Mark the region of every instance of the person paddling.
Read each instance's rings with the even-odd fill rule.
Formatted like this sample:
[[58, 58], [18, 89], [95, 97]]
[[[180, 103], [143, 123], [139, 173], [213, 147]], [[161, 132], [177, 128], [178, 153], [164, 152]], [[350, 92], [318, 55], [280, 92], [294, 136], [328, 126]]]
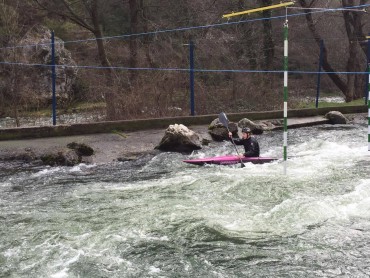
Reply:
[[[245, 128], [242, 128], [242, 138], [239, 138], [233, 139], [235, 144], [238, 145], [243, 145], [245, 150], [244, 154], [239, 155], [239, 157], [259, 157], [260, 153], [259, 143], [258, 142], [255, 138], [251, 136], [251, 129], [247, 127], [243, 127]], [[229, 132], [229, 136], [232, 140], [232, 134], [233, 133]]]

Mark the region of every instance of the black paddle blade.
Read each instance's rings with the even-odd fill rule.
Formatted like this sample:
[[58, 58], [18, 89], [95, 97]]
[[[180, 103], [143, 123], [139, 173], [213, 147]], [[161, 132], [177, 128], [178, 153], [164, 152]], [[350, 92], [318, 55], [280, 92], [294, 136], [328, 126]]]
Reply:
[[223, 112], [222, 111], [219, 115], [219, 120], [227, 129], [228, 127], [229, 121], [225, 113]]
[[[223, 112], [222, 111], [219, 115], [219, 120], [227, 129], [229, 132], [228, 124], [229, 126], [229, 121], [225, 113]], [[237, 148], [231, 136], [231, 140], [233, 144], [238, 155], [239, 157], [239, 153]], [[244, 163], [243, 163], [241, 158], [240, 157], [241, 168], [244, 168], [245, 167]]]

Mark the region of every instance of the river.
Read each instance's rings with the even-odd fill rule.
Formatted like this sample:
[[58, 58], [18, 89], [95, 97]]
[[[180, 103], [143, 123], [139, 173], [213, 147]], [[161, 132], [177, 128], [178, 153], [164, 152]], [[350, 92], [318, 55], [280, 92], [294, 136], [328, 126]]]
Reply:
[[[367, 147], [367, 126], [356, 124], [345, 126], [332, 126], [328, 125], [290, 130], [288, 151], [287, 174], [284, 174], [282, 161], [260, 165], [248, 164], [242, 169], [240, 165], [226, 166], [194, 166], [181, 162], [190, 156], [174, 153], [162, 153], [153, 157], [143, 157], [139, 161], [55, 168], [7, 163], [0, 164], [0, 277], [279, 277], [370, 277], [370, 162]], [[282, 131], [273, 131], [259, 137], [262, 156], [282, 156]], [[200, 157], [233, 153], [234, 149], [229, 142], [214, 143], [189, 157]]]

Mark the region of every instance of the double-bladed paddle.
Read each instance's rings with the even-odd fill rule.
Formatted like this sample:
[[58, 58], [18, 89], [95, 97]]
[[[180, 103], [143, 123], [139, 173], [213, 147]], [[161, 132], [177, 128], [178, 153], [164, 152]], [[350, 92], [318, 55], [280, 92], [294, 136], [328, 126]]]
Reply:
[[[229, 127], [229, 121], [225, 113], [223, 112], [222, 111], [219, 115], [219, 121], [226, 127], [228, 132], [230, 132], [228, 125]], [[245, 167], [244, 163], [243, 163], [238, 150], [234, 141], [232, 137], [231, 136], [231, 140], [234, 146], [239, 158], [240, 158], [241, 168]]]

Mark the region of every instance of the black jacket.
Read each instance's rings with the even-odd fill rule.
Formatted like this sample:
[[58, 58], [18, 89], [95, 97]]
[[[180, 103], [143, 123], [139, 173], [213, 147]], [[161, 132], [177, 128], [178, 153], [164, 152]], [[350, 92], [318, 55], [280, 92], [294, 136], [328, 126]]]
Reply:
[[251, 137], [247, 139], [242, 139], [236, 138], [238, 139], [233, 139], [236, 145], [243, 145], [245, 150], [244, 156], [247, 157], [259, 157], [260, 153], [259, 143], [258, 142], [254, 137]]

